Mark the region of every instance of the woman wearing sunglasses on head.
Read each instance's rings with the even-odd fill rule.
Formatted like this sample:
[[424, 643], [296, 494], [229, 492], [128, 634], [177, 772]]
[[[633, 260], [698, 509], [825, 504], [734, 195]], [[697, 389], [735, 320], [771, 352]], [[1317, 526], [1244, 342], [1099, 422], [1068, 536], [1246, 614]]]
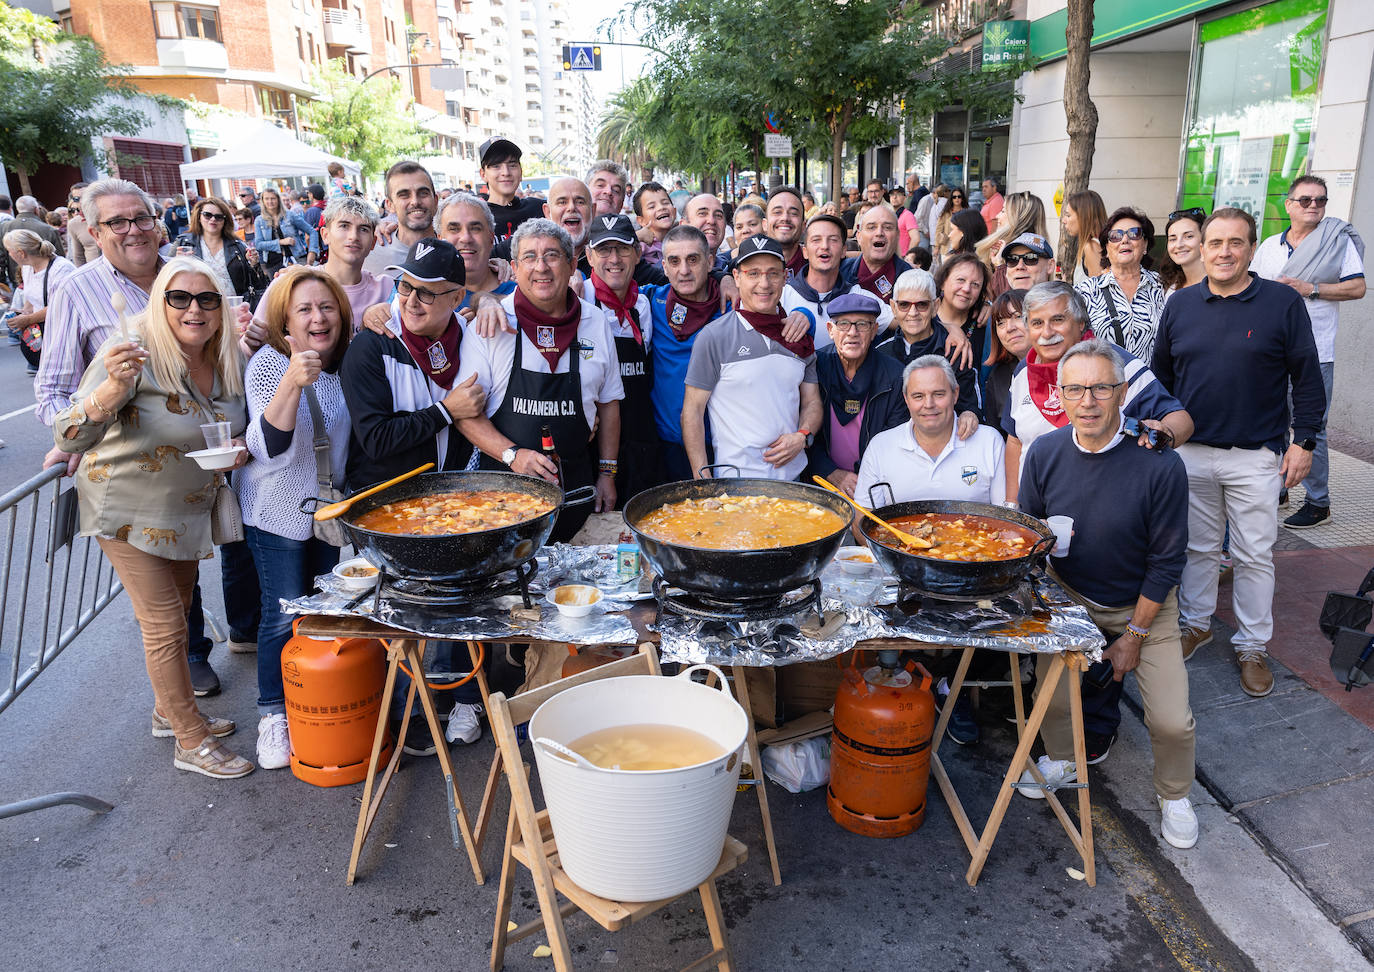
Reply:
[[248, 247], [239, 239], [233, 220], [233, 211], [225, 201], [217, 197], [200, 199], [191, 212], [188, 229], [178, 240], [179, 252], [202, 259], [214, 270], [217, 279], [227, 293], [246, 298], [254, 306], [269, 282], [258, 261], [249, 261]]
[[1208, 215], [1199, 206], [1170, 213], [1166, 226], [1166, 257], [1162, 263], [1159, 276], [1167, 297], [1181, 289], [1201, 282], [1205, 274], [1201, 256], [1202, 240], [1202, 225]]
[[[211, 508], [221, 474], [204, 470], [185, 454], [205, 448], [202, 423], [229, 421], [234, 445], [242, 446], [246, 417], [242, 364], [236, 332], [226, 313], [224, 295], [206, 262], [181, 255], [165, 264], [153, 282], [146, 311], [131, 320], [135, 335], [112, 334], [84, 373], [71, 405], [54, 419], [54, 441], [64, 451], [85, 454], [75, 477], [80, 509], [81, 536], [95, 536], [129, 595], [142, 635], [146, 665], [153, 690], [152, 735], [175, 737], [174, 767], [220, 779], [239, 778], [254, 767], [218, 742], [236, 729], [232, 721], [204, 716], [196, 707], [187, 660], [188, 636], [186, 617], [200, 561], [213, 555]], [[247, 451], [238, 452], [235, 468], [247, 462]]]
[[1121, 207], [1109, 216], [1099, 235], [1099, 241], [1107, 254], [1108, 267], [1104, 272], [1081, 282], [1075, 287], [1087, 303], [1092, 333], [1123, 348], [1139, 359], [1147, 361], [1152, 357], [1155, 336], [1163, 309], [1166, 295], [1158, 275], [1142, 265], [1153, 239], [1154, 225], [1142, 211], [1129, 207]]

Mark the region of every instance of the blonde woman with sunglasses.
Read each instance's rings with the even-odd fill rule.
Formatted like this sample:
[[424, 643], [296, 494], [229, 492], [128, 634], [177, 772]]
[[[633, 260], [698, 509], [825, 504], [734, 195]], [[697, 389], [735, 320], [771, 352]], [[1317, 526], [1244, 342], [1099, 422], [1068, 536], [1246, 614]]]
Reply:
[[[188, 636], [186, 617], [200, 561], [213, 555], [210, 512], [220, 473], [203, 470], [186, 454], [206, 447], [201, 424], [228, 421], [235, 446], [242, 446], [246, 419], [242, 361], [224, 293], [207, 263], [184, 255], [168, 261], [154, 279], [146, 311], [132, 319], [133, 335], [114, 334], [106, 340], [82, 378], [71, 405], [54, 418], [54, 440], [62, 451], [85, 454], [75, 477], [82, 536], [95, 536], [129, 595], [141, 630], [146, 664], [153, 691], [152, 735], [174, 738], [174, 767], [219, 779], [239, 778], [254, 770], [252, 764], [231, 752], [218, 740], [236, 730], [233, 721], [205, 716], [197, 708], [187, 660]], [[235, 469], [247, 462], [246, 448], [238, 453]]]

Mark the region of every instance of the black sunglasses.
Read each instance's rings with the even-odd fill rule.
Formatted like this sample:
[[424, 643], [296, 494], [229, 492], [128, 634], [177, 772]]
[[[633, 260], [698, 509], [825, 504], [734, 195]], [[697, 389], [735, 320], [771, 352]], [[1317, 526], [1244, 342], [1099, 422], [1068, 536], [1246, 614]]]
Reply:
[[1317, 207], [1324, 207], [1328, 201], [1328, 197], [1324, 195], [1315, 197], [1311, 196], [1290, 197], [1291, 201], [1295, 202], [1302, 208], [1308, 208], [1314, 205]]
[[1005, 264], [1009, 267], [1014, 267], [1023, 264], [1029, 267], [1037, 266], [1041, 259], [1040, 254], [1030, 253], [1017, 253], [1005, 255], [1003, 259]]
[[1177, 219], [1185, 217], [1194, 219], [1200, 223], [1207, 218], [1207, 213], [1200, 207], [1192, 207], [1185, 209], [1178, 210], [1171, 212], [1168, 216], [1168, 221], [1171, 222]]
[[223, 222], [226, 218], [223, 214], [216, 212], [203, 212], [199, 218], [203, 221], [209, 220]]
[[183, 290], [167, 290], [164, 297], [166, 304], [176, 309], [188, 309], [193, 299], [202, 310], [214, 310], [221, 307], [223, 298], [218, 292], [208, 291], [193, 294]]

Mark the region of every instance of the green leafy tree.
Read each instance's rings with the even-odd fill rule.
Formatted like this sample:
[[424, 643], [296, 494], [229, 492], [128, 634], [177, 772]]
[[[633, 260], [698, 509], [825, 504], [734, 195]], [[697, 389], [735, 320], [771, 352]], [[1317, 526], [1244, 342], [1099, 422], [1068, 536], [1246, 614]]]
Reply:
[[[719, 3], [714, 0], [638, 0], [635, 13], [646, 25], [646, 42], [671, 53], [659, 60], [650, 76], [660, 92], [695, 94], [694, 110], [710, 114], [731, 114], [754, 139], [761, 128], [765, 110], [779, 118], [786, 133], [810, 147], [823, 147], [831, 161], [831, 194], [839, 192], [844, 149], [861, 150], [893, 138], [903, 117], [915, 122], [954, 102], [982, 111], [1009, 98], [1000, 82], [1017, 74], [1024, 64], [981, 75], [953, 74], [930, 69], [948, 50], [948, 41], [933, 31], [927, 10], [909, 0], [793, 0], [787, 4]], [[676, 116], [673, 123], [690, 132], [690, 123]]]
[[0, 131], [0, 155], [17, 173], [23, 193], [31, 193], [30, 175], [45, 163], [75, 165], [92, 152], [92, 140], [111, 133], [135, 135], [147, 122], [146, 116], [129, 102], [142, 94], [127, 78], [128, 66], [110, 64], [100, 47], [87, 38], [58, 33], [57, 26], [0, 1]]
[[418, 125], [409, 108], [399, 79], [378, 75], [363, 83], [349, 73], [342, 60], [331, 60], [316, 76], [314, 86], [323, 96], [299, 106], [301, 119], [314, 133], [317, 144], [331, 153], [359, 163], [365, 178], [380, 175], [398, 158], [412, 157], [423, 152], [430, 138]]

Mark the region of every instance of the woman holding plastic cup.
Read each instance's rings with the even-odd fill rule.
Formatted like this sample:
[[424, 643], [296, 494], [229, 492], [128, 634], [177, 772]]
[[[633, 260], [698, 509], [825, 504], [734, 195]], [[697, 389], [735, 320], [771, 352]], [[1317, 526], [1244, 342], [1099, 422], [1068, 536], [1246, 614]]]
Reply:
[[[179, 256], [164, 264], [153, 283], [146, 311], [132, 322], [140, 333], [137, 344], [119, 333], [108, 338], [83, 376], [72, 404], [54, 419], [54, 440], [63, 451], [85, 454], [75, 477], [80, 509], [81, 536], [95, 536], [129, 595], [142, 635], [146, 665], [153, 690], [152, 735], [175, 737], [174, 767], [219, 779], [239, 778], [254, 768], [218, 741], [236, 730], [232, 720], [205, 717], [197, 707], [187, 662], [188, 634], [186, 617], [200, 561], [213, 555], [210, 513], [220, 473], [203, 469], [186, 454], [203, 449], [202, 423], [228, 420], [240, 446], [246, 420], [241, 359], [235, 329], [227, 318], [224, 293], [206, 262]], [[234, 460], [234, 469], [248, 461], [246, 448]]]
[[249, 416], [247, 442], [255, 460], [238, 479], [246, 536], [256, 563], [261, 587], [262, 611], [258, 634], [258, 764], [266, 770], [288, 766], [290, 749], [280, 657], [291, 632], [291, 617], [280, 612], [280, 600], [297, 598], [314, 590], [314, 577], [329, 572], [338, 562], [338, 548], [313, 535], [313, 517], [300, 511], [301, 501], [320, 494], [316, 484], [323, 465], [315, 453], [315, 439], [321, 434], [328, 439], [328, 473], [336, 486], [342, 487], [351, 425], [337, 370], [351, 333], [352, 313], [344, 287], [322, 269], [298, 265], [285, 269], [265, 302], [266, 340], [250, 360], [245, 378]]
[[257, 261], [250, 261], [248, 247], [238, 236], [233, 219], [233, 210], [224, 200], [212, 196], [200, 200], [191, 212], [188, 231], [179, 238], [179, 254], [182, 247], [189, 247], [189, 254], [206, 261], [215, 272], [218, 281], [234, 303], [234, 298], [248, 299], [251, 304], [256, 304], [256, 295], [265, 290], [268, 280]]

